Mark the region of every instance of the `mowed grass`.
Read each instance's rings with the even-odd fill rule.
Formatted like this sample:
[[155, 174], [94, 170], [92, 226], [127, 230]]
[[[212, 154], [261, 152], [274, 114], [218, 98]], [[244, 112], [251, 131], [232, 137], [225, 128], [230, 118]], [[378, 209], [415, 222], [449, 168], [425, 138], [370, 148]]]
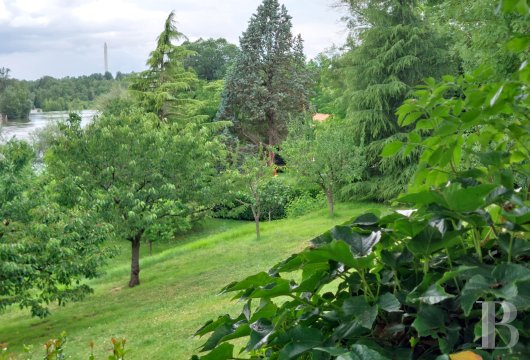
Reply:
[[382, 206], [371, 204], [338, 204], [335, 218], [329, 218], [325, 209], [297, 219], [291, 219], [262, 224], [262, 238], [256, 241], [254, 223], [216, 220], [207, 220], [202, 228], [171, 244], [155, 244], [153, 254], [149, 256], [147, 245], [142, 249], [141, 272], [141, 286], [131, 289], [127, 288], [130, 250], [127, 242], [120, 243], [121, 254], [110, 263], [104, 276], [90, 283], [95, 293], [81, 302], [68, 304], [64, 307], [51, 307], [52, 315], [45, 319], [31, 318], [29, 312], [12, 309], [0, 315], [0, 343], [8, 343], [10, 351], [21, 354], [24, 344], [33, 346], [34, 358], [41, 358], [43, 353], [42, 343], [64, 331], [68, 334], [66, 353], [68, 359], [87, 359], [90, 353], [89, 342], [94, 342], [96, 359], [108, 358], [111, 337], [123, 337], [127, 339], [128, 359], [189, 359], [205, 339], [192, 338], [193, 333], [208, 320], [227, 313], [238, 314], [242, 305], [231, 301], [229, 295], [217, 296], [220, 289], [227, 284], [258, 272], [268, 270], [272, 265], [307, 246], [309, 240], [332, 227], [364, 212], [385, 210]]

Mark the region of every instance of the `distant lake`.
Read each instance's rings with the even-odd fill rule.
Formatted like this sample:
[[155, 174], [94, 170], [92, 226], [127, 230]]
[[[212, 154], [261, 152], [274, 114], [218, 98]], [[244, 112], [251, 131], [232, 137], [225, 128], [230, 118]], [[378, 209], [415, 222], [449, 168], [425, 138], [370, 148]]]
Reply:
[[[39, 130], [47, 126], [61, 120], [67, 119], [70, 112], [65, 111], [57, 112], [33, 112], [32, 110], [28, 120], [9, 120], [6, 124], [2, 124], [1, 127], [0, 134], [2, 138], [7, 140], [14, 137], [20, 140], [31, 140], [31, 135], [37, 130]], [[85, 110], [78, 112], [82, 118], [82, 125], [84, 125], [91, 121], [98, 112], [94, 110]]]

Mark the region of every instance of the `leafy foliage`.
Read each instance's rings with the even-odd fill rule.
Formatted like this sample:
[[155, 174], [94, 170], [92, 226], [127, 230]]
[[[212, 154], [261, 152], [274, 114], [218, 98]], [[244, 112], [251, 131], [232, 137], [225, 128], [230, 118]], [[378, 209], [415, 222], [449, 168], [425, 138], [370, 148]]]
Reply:
[[[519, 53], [506, 50], [505, 44], [511, 40], [517, 34], [524, 38], [524, 34], [527, 30], [527, 25], [530, 19], [528, 13], [508, 13], [502, 12], [500, 7], [492, 6], [494, 2], [489, 0], [455, 1], [448, 0], [444, 1], [435, 1], [427, 10], [434, 22], [438, 24], [437, 29], [451, 39], [452, 56], [461, 62], [461, 70], [468, 73], [474, 71], [484, 64], [488, 64], [498, 80], [514, 72], [523, 60], [523, 56]], [[515, 38], [513, 44], [518, 43]]]
[[[293, 201], [301, 196], [299, 189], [292, 186], [285, 181], [283, 176], [272, 177], [272, 171], [270, 168], [267, 172], [271, 177], [267, 177], [260, 187], [260, 194], [263, 217], [270, 221], [275, 220], [282, 219], [288, 216], [288, 208]], [[216, 207], [214, 216], [218, 218], [252, 221], [255, 221], [251, 208], [247, 205], [242, 205], [236, 201], [227, 201], [229, 202]], [[239, 191], [236, 196], [239, 199], [248, 204], [252, 201], [251, 197]]]
[[[381, 215], [365, 214], [314, 239], [310, 247], [278, 264], [271, 269], [226, 286], [222, 291], [232, 293], [245, 304], [240, 315], [233, 317], [226, 315], [207, 323], [196, 334], [200, 336], [211, 334], [201, 350], [212, 352], [200, 358], [223, 360], [235, 358], [235, 347], [227, 345], [231, 340], [245, 338], [247, 343], [243, 349], [251, 358], [284, 359], [523, 359], [529, 356], [528, 314], [530, 309], [529, 226], [530, 190], [515, 183], [515, 179], [528, 179], [530, 129], [528, 86], [530, 82], [530, 69], [526, 60], [510, 77], [501, 82], [495, 81], [495, 76], [482, 73], [455, 78], [449, 77], [438, 83], [430, 79], [398, 111], [400, 125], [416, 126], [406, 142], [387, 145], [384, 151], [386, 157], [398, 152], [410, 153], [417, 148], [421, 149], [420, 165], [410, 190], [398, 198], [397, 204], [413, 210]], [[480, 308], [476, 301], [509, 301], [518, 307], [518, 319], [511, 324], [520, 332], [519, 343], [510, 349], [476, 350], [482, 329]], [[507, 344], [510, 338], [500, 331], [497, 345]]]
[[66, 210], [57, 204], [49, 194], [49, 189], [38, 180], [32, 170], [33, 152], [27, 143], [13, 140], [0, 147], [0, 232], [0, 311], [13, 304], [18, 305], [22, 308], [30, 308], [32, 315], [42, 317], [48, 315], [47, 305], [53, 302], [64, 304], [69, 301], [81, 299], [92, 290], [80, 280], [99, 276], [99, 267], [111, 253], [102, 246], [108, 227], [77, 207]]
[[239, 52], [238, 46], [229, 43], [226, 39], [221, 38], [217, 39], [200, 39], [194, 42], [186, 42], [182, 45], [195, 53], [185, 60], [185, 67], [193, 69], [201, 80], [212, 81], [224, 79], [227, 73], [228, 69], [233, 63]]

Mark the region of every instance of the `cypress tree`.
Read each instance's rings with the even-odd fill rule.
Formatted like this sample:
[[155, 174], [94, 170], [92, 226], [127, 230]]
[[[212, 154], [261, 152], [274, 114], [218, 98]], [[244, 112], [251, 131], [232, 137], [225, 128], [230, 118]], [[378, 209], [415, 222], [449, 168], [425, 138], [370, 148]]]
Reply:
[[264, 144], [275, 147], [285, 138], [289, 114], [308, 109], [308, 86], [310, 77], [306, 69], [302, 37], [293, 35], [291, 18], [285, 6], [279, 4], [278, 0], [264, 0], [250, 20], [248, 28], [240, 38], [241, 52], [227, 78], [221, 106], [218, 117], [232, 120], [240, 137], [257, 145]]
[[440, 38], [422, 18], [415, 0], [342, 0], [351, 8], [352, 15], [350, 25], [352, 31], [351, 44], [352, 48], [344, 57], [343, 76], [346, 88], [341, 100], [342, 110], [351, 125], [354, 138], [363, 148], [365, 160], [362, 179], [348, 186], [344, 190], [351, 196], [355, 198], [383, 201], [391, 199], [404, 190], [415, 168], [417, 154], [403, 154], [390, 158], [381, 158], [380, 154], [386, 144], [406, 137], [407, 129], [398, 128], [396, 110], [410, 94], [412, 89], [426, 77], [445, 73], [448, 69], [443, 42]]

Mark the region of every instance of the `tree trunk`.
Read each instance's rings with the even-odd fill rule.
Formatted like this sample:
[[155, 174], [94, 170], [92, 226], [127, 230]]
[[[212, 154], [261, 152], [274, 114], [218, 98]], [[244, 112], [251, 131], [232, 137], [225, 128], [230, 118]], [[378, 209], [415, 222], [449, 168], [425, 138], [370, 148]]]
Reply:
[[333, 192], [331, 189], [327, 189], [329, 190], [326, 190], [326, 196], [328, 204], [329, 209], [329, 213], [332, 218], [334, 215], [334, 199]]
[[132, 246], [131, 265], [131, 272], [129, 286], [131, 288], [141, 284], [140, 283], [139, 275], [140, 271], [140, 266], [139, 264], [140, 254], [141, 238], [144, 231], [140, 231], [131, 241]]
[[251, 208], [254, 217], [256, 229], [256, 236], [259, 241], [260, 237], [260, 211], [259, 211], [254, 207]]
[[259, 217], [255, 217], [256, 233], [256, 237], [259, 241], [260, 237], [260, 221]]
[[273, 146], [275, 141], [274, 136], [274, 132], [275, 116], [274, 112], [271, 111], [268, 115], [268, 135], [269, 157], [269, 166], [273, 166], [275, 163], [275, 154], [273, 150]]

